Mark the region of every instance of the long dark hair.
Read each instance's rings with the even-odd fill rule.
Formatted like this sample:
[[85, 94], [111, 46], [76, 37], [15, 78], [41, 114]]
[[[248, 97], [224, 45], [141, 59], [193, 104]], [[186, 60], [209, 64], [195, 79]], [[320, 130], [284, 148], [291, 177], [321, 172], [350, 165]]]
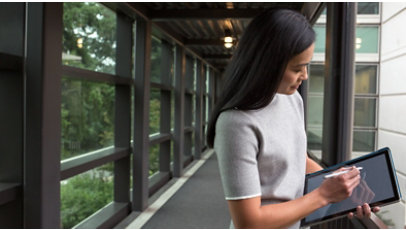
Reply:
[[253, 110], [260, 109], [268, 105], [272, 100], [277, 91], [288, 63], [295, 55], [299, 54], [309, 47], [315, 40], [315, 33], [311, 26], [303, 15], [295, 11], [284, 9], [268, 9], [254, 18], [248, 26], [239, 42], [238, 46], [225, 73], [225, 82], [223, 92], [215, 106], [211, 114], [208, 126], [207, 137], [208, 146], [213, 147], [214, 143], [216, 122], [221, 112], [231, 109], [236, 108], [240, 110]]

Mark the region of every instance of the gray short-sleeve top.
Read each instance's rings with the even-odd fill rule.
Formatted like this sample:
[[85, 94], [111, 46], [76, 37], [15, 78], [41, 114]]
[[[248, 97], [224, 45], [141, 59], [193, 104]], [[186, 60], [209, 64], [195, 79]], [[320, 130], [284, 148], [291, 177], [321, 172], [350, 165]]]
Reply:
[[[303, 100], [296, 91], [293, 95], [276, 94], [271, 103], [263, 109], [247, 111], [237, 110], [229, 110], [221, 113], [217, 121], [214, 148], [218, 158], [220, 173], [226, 200], [245, 199], [260, 196], [262, 205], [287, 201], [301, 197], [303, 193], [306, 164], [306, 135], [304, 125]], [[290, 227], [299, 228], [299, 222]]]

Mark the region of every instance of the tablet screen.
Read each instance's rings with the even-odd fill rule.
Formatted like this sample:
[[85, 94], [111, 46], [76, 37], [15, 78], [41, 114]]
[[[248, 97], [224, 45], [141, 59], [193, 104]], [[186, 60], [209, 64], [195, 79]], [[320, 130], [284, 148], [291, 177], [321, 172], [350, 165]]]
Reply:
[[351, 211], [355, 211], [356, 206], [366, 203], [370, 204], [370, 206], [383, 205], [397, 201], [399, 201], [400, 197], [395, 171], [389, 149], [386, 148], [353, 160], [345, 162], [325, 170], [311, 174], [306, 175], [305, 190], [305, 194], [310, 192], [320, 186], [324, 179], [324, 176], [341, 167], [346, 166], [351, 166], [362, 167], [362, 170], [360, 170], [361, 180], [360, 184], [354, 189], [352, 195], [348, 198], [340, 202], [331, 204], [317, 210], [302, 220], [302, 225], [306, 225], [328, 219], [344, 215]]

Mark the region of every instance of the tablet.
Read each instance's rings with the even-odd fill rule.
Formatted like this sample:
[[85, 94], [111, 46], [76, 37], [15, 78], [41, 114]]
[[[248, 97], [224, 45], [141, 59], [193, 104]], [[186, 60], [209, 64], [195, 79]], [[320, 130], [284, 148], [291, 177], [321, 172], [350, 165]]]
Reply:
[[325, 175], [329, 174], [338, 169], [345, 166], [350, 166], [363, 167], [360, 171], [361, 178], [361, 182], [353, 191], [352, 195], [348, 198], [340, 202], [331, 204], [317, 210], [301, 220], [301, 226], [307, 226], [346, 215], [350, 212], [355, 211], [356, 207], [365, 203], [369, 203], [371, 207], [376, 206], [383, 206], [400, 201], [401, 195], [393, 162], [390, 149], [386, 147], [377, 151], [352, 160], [341, 163], [320, 171], [311, 174], [307, 174], [305, 178], [305, 183], [304, 194], [308, 193], [320, 186], [324, 179]]

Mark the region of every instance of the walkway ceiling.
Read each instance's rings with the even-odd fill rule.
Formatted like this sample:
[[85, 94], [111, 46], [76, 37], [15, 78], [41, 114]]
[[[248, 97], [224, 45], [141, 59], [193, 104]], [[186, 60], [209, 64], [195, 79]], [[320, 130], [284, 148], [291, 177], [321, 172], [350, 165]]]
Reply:
[[[152, 22], [154, 26], [164, 32], [163, 37], [168, 36], [184, 46], [189, 50], [201, 57], [218, 70], [223, 71], [229, 61], [242, 34], [252, 18], [263, 10], [271, 7], [286, 8], [292, 9], [301, 12], [310, 18], [314, 15], [320, 3], [285, 2], [184, 2], [132, 2], [127, 4], [140, 16]], [[234, 39], [232, 48], [226, 48], [224, 45], [224, 37], [229, 31]]]

